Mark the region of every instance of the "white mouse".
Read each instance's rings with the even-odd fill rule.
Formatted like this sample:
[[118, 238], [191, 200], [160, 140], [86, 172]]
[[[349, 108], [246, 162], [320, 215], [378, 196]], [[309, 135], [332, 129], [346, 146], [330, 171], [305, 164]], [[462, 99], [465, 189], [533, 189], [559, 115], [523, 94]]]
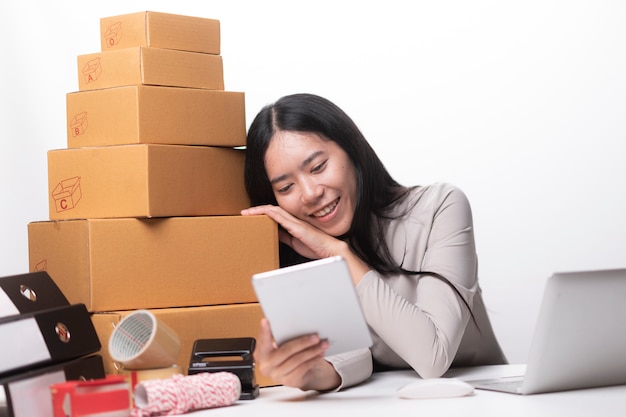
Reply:
[[456, 378], [432, 378], [428, 379], [420, 379], [409, 383], [398, 389], [397, 394], [399, 398], [414, 399], [437, 398], [459, 397], [469, 395], [474, 392], [474, 387], [466, 382]]

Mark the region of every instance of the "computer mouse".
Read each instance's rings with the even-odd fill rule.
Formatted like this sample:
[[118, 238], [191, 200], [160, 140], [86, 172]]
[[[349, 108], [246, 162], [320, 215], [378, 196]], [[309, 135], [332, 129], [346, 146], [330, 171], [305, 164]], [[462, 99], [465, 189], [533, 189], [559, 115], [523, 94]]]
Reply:
[[397, 393], [398, 397], [408, 399], [444, 398], [467, 396], [474, 392], [474, 387], [466, 382], [456, 378], [431, 378], [416, 380], [405, 385], [398, 389]]

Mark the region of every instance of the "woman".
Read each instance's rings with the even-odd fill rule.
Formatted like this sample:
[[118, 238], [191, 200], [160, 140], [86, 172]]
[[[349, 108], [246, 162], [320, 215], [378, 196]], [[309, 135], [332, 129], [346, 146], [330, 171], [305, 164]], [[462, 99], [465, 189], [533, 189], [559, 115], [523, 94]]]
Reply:
[[309, 94], [297, 94], [285, 97], [263, 108], [251, 124], [247, 139], [245, 182], [253, 207], [242, 211], [243, 215], [267, 215], [280, 225], [281, 265], [338, 255], [346, 260], [374, 341], [372, 348], [340, 355], [324, 357], [328, 345], [316, 335], [307, 335], [276, 346], [273, 342], [269, 323], [263, 319], [254, 354], [257, 366], [262, 373], [283, 385], [322, 391], [337, 390], [365, 381], [374, 370], [412, 368], [423, 378], [440, 377], [449, 367], [507, 363], [493, 333], [481, 295], [478, 279], [471, 210], [465, 194], [449, 184], [404, 187], [393, 179], [353, 121], [338, 107], [324, 98]]

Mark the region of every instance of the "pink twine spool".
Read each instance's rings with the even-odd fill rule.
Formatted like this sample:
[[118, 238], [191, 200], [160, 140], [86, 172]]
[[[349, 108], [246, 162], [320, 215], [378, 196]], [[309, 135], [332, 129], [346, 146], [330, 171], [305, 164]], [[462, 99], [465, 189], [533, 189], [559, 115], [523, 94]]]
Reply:
[[231, 405], [239, 399], [241, 392], [241, 382], [235, 374], [226, 372], [209, 373], [205, 372], [187, 376], [175, 375], [167, 379], [145, 381], [137, 385], [134, 394], [135, 408], [132, 413], [132, 417], [146, 417], [175, 415], [194, 410], [226, 406]]

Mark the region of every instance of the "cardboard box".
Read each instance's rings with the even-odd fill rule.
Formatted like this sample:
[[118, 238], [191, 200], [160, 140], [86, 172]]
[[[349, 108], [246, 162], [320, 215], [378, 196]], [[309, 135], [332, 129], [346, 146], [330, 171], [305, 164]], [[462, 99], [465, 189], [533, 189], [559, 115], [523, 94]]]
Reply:
[[244, 93], [202, 89], [135, 85], [88, 91], [71, 92], [66, 95], [68, 148], [138, 143], [200, 145], [232, 147], [244, 146], [246, 139], [245, 104]]
[[189, 51], [220, 55], [220, 20], [145, 11], [136, 13], [100, 18], [101, 51], [141, 46]]
[[215, 55], [146, 47], [137, 47], [92, 54], [81, 55], [77, 57], [78, 75], [78, 84], [81, 91], [131, 85], [151, 85], [224, 90], [223, 62], [221, 56]]
[[279, 268], [277, 224], [265, 216], [211, 216], [207, 217], [180, 217], [153, 219], [96, 219], [32, 222], [28, 224], [29, 262], [31, 271], [46, 270], [71, 303], [84, 303], [91, 312], [156, 308], [197, 306], [257, 302], [256, 296], [250, 282], [252, 274]]
[[48, 153], [49, 211], [51, 220], [90, 218], [147, 217], [237, 215], [250, 204], [244, 185], [244, 150], [201, 146], [150, 145], [129, 145], [52, 150]]
[[[259, 329], [259, 323], [263, 315], [259, 304], [255, 303], [246, 304], [184, 308], [158, 309], [150, 310], [158, 320], [170, 327], [178, 336], [181, 341], [181, 350], [176, 364], [183, 374], [187, 374], [194, 342], [200, 339], [245, 337], [252, 337], [256, 339]], [[118, 311], [92, 314], [92, 320], [102, 344], [102, 349], [100, 353], [103, 359], [106, 374], [118, 374], [119, 365], [115, 364], [110, 356], [108, 348], [109, 340], [114, 328], [122, 318], [131, 313], [130, 311]], [[255, 369], [255, 380], [261, 387], [276, 385], [273, 381], [262, 375]]]

